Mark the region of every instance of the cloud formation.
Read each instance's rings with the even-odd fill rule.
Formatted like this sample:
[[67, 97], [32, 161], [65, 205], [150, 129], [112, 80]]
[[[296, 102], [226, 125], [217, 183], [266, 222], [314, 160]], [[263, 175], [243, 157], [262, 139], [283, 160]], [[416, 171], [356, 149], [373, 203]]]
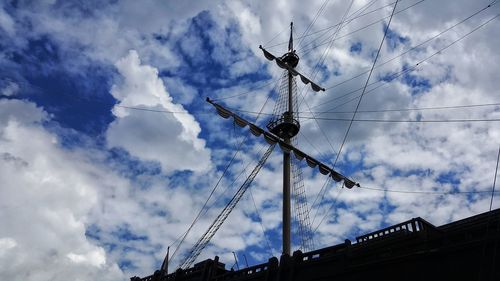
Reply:
[[1, 189], [0, 238], [0, 263], [3, 269], [0, 275], [2, 279], [19, 280], [65, 280], [70, 276], [74, 279], [84, 279], [91, 278], [107, 280], [116, 280], [124, 277], [116, 263], [108, 260], [104, 249], [90, 242], [85, 235], [89, 212], [98, 199], [98, 179], [106, 175], [77, 152], [68, 151], [61, 147], [57, 136], [45, 130], [40, 124], [49, 117], [46, 113], [29, 102], [14, 100], [1, 100], [0, 105], [0, 168]]
[[[205, 141], [199, 138], [201, 128], [194, 118], [180, 105], [174, 104], [155, 68], [147, 65], [142, 65], [136, 51], [131, 51], [128, 55], [117, 62], [116, 66], [122, 78], [119, 84], [113, 85], [111, 93], [119, 103], [113, 109], [113, 113], [117, 118], [110, 124], [106, 134], [109, 145], [123, 148], [133, 155], [147, 161], [156, 161], [160, 162], [164, 171], [168, 172], [176, 170], [182, 170], [203, 171], [208, 169], [210, 165], [210, 151], [205, 146]], [[125, 107], [136, 107], [153, 110], [174, 112], [171, 114], [153, 114], [129, 109]]]

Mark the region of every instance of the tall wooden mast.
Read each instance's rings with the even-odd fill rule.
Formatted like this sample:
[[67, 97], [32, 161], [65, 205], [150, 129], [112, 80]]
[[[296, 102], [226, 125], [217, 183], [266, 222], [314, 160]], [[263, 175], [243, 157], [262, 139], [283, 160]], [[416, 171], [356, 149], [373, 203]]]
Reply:
[[[283, 189], [282, 230], [282, 253], [290, 255], [291, 253], [291, 177], [291, 163], [290, 152], [284, 151], [283, 154]], [[298, 119], [293, 119], [293, 90], [292, 86], [293, 78], [292, 73], [288, 69], [288, 116], [283, 116], [287, 119], [292, 119], [284, 122], [291, 121], [285, 130], [286, 132], [284, 138], [285, 143], [291, 144], [291, 140], [299, 131], [300, 127]], [[290, 36], [288, 52], [284, 56], [283, 60], [291, 62], [290, 66], [294, 68], [298, 63], [299, 57], [294, 53], [293, 46], [293, 22], [290, 25]], [[296, 123], [292, 121], [297, 121]]]
[[[286, 144], [290, 145], [293, 139], [298, 133], [300, 129], [300, 124], [298, 118], [298, 106], [294, 103], [297, 99], [295, 76], [300, 75], [302, 81], [306, 84], [311, 83], [314, 91], [324, 90], [296, 71], [295, 68], [298, 64], [299, 58], [293, 47], [293, 22], [290, 25], [290, 36], [287, 53], [278, 58], [274, 56], [261, 47], [264, 53], [265, 57], [271, 60], [275, 59], [279, 67], [285, 69], [283, 76], [280, 90], [287, 92], [282, 92], [278, 102], [275, 107], [275, 118], [272, 119], [267, 126], [270, 132], [283, 139]], [[283, 151], [283, 198], [282, 221], [282, 254], [291, 255], [291, 159], [290, 151]]]
[[208, 243], [234, 208], [268, 158], [277, 142], [284, 153], [283, 160], [283, 250], [283, 254], [290, 255], [291, 251], [291, 158], [292, 151], [298, 161], [305, 159], [311, 168], [318, 167], [320, 174], [327, 175], [337, 182], [342, 181], [348, 189], [359, 185], [317, 160], [293, 146], [292, 140], [298, 133], [300, 129], [300, 124], [298, 120], [298, 108], [296, 92], [297, 88], [295, 77], [299, 76], [303, 84], [311, 84], [312, 91], [325, 91], [325, 89], [316, 84], [294, 69], [298, 64], [299, 58], [293, 49], [293, 23], [290, 24], [291, 29], [288, 52], [280, 57], [276, 57], [260, 46], [267, 60], [275, 61], [280, 68], [284, 69], [281, 83], [279, 100], [276, 104], [274, 117], [267, 125], [269, 132], [251, 123], [211, 100], [207, 97], [207, 101], [216, 108], [219, 115], [226, 119], [233, 116], [235, 124], [241, 127], [249, 126], [252, 134], [256, 136], [263, 136], [270, 146], [250, 175], [227, 205], [198, 241], [179, 267], [185, 269], [191, 266], [200, 253]]
[[[310, 168], [318, 168], [319, 173], [330, 177], [337, 182], [343, 181], [343, 186], [350, 189], [360, 185], [295, 147], [292, 143], [292, 139], [297, 135], [300, 129], [300, 124], [298, 120], [298, 106], [296, 93], [297, 89], [295, 78], [297, 75], [304, 84], [310, 84], [313, 91], [325, 91], [325, 89], [316, 84], [300, 73], [295, 68], [300, 60], [293, 47], [293, 22], [289, 25], [291, 29], [288, 52], [280, 57], [276, 57], [260, 46], [266, 58], [271, 61], [275, 61], [279, 67], [285, 70], [282, 77], [279, 97], [274, 110], [273, 118], [267, 125], [269, 132], [250, 122], [211, 100], [207, 96], [207, 102], [213, 105], [221, 117], [226, 118], [233, 117], [235, 124], [243, 128], [249, 126], [251, 133], [255, 136], [263, 136], [265, 140], [270, 146], [262, 157], [257, 165], [230, 201], [193, 247], [189, 253], [180, 264], [179, 269], [186, 269], [190, 267], [232, 211], [252, 182], [255, 177], [263, 166], [277, 143], [284, 153], [283, 160], [283, 255], [290, 255], [291, 247], [291, 153], [299, 161], [305, 160]], [[163, 274], [168, 273], [169, 253], [168, 248], [164, 263], [158, 273]], [[295, 178], [300, 178], [301, 173], [294, 172]], [[184, 234], [184, 239], [189, 231]]]

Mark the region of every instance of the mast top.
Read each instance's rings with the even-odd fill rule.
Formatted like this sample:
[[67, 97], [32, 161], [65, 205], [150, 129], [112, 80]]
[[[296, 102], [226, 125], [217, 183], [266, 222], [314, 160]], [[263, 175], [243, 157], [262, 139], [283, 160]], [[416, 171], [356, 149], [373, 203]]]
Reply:
[[288, 48], [288, 52], [284, 54], [281, 58], [281, 60], [287, 63], [290, 67], [295, 68], [298, 64], [299, 60], [299, 56], [296, 54], [294, 49], [293, 48], [293, 22], [291, 22], [290, 25], [290, 36]]

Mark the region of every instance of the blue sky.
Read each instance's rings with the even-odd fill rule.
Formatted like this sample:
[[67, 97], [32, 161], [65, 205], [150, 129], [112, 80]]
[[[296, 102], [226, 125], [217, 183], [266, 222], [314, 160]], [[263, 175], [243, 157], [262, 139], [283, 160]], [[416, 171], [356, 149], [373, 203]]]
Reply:
[[[167, 248], [189, 227], [238, 146], [250, 133], [219, 117], [205, 99], [209, 96], [254, 122], [258, 110], [265, 113], [255, 122], [264, 127], [276, 101], [276, 84], [282, 70], [265, 59], [257, 46], [262, 45], [277, 56], [286, 51], [289, 21], [294, 20], [297, 53], [301, 58], [299, 70], [328, 90], [317, 94], [299, 85], [301, 129], [298, 139], [300, 149], [332, 166], [349, 123], [341, 120], [351, 118], [361, 88], [365, 83], [393, 6], [387, 1], [333, 1], [329, 1], [304, 38], [300, 39], [324, 2], [278, 1], [146, 1], [46, 1], [2, 1], [0, 7], [0, 226], [0, 278], [5, 280], [122, 279], [135, 275], [146, 276], [159, 267]], [[356, 119], [369, 120], [422, 120], [478, 119], [491, 121], [446, 123], [378, 122], [355, 121], [335, 168], [369, 188], [429, 192], [477, 192], [466, 195], [416, 194], [378, 191], [360, 188], [349, 190], [328, 182], [324, 194], [310, 212], [316, 247], [329, 246], [388, 225], [419, 216], [437, 225], [489, 210], [489, 195], [484, 192], [491, 189], [500, 135], [498, 121], [500, 114], [497, 76], [499, 71], [498, 5], [489, 1], [424, 1], [400, 0]], [[242, 266], [244, 254], [251, 264], [265, 262], [272, 255], [279, 256], [281, 245], [281, 156], [277, 147], [247, 193], [198, 260], [219, 255], [228, 269], [233, 263], [232, 251], [236, 252]], [[210, 208], [200, 219], [172, 262], [174, 268], [232, 196], [266, 148], [264, 140], [248, 136], [209, 204]], [[301, 163], [310, 208], [325, 182], [325, 177]], [[335, 36], [336, 24], [346, 12], [347, 21]], [[299, 249], [299, 239], [294, 231], [293, 249]], [[498, 208], [500, 198], [494, 196], [494, 208]]]

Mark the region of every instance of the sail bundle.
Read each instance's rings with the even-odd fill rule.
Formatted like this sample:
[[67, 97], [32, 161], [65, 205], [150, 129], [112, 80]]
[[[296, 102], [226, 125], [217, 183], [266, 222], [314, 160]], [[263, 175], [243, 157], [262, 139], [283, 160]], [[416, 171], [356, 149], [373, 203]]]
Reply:
[[300, 73], [292, 67], [290, 66], [280, 58], [275, 56], [266, 50], [261, 46], [258, 47], [263, 51], [264, 55], [265, 58], [271, 61], [275, 61], [276, 63], [280, 68], [288, 70], [293, 76], [299, 76], [302, 82], [306, 85], [310, 83], [313, 91], [317, 92], [321, 91], [325, 91], [325, 89], [313, 82], [302, 74]]
[[234, 121], [239, 127], [243, 128], [247, 126], [249, 127], [251, 133], [256, 137], [263, 136], [264, 140], [270, 145], [278, 144], [281, 149], [286, 152], [293, 152], [295, 158], [300, 161], [304, 160], [310, 168], [317, 168], [320, 173], [331, 177], [334, 181], [338, 182], [343, 181], [344, 186], [350, 189], [355, 186], [360, 187], [359, 183], [355, 182], [326, 165], [292, 145], [285, 142], [277, 136], [271, 133], [248, 121], [229, 110], [207, 98], [207, 101], [214, 106], [218, 114], [225, 119], [232, 117]]

